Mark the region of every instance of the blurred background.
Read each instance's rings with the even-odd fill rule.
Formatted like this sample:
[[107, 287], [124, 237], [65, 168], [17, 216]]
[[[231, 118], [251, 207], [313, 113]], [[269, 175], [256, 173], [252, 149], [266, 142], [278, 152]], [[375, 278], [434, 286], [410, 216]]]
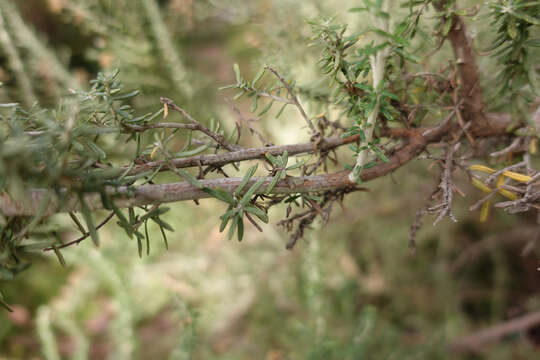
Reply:
[[[467, 196], [455, 200], [456, 224], [446, 219], [434, 228], [431, 217], [425, 217], [414, 254], [408, 247], [408, 233], [417, 211], [424, 207], [438, 178], [438, 167], [430, 167], [428, 160], [416, 160], [394, 174], [366, 184], [370, 191], [352, 194], [334, 211], [328, 226], [315, 225], [291, 252], [284, 249], [289, 235], [276, 223], [285, 216], [286, 207], [273, 207], [263, 234], [248, 225], [243, 242], [230, 241], [220, 232], [217, 213], [225, 210], [223, 204], [213, 200], [172, 204], [164, 219], [175, 227], [166, 250], [156, 226], [149, 255], [138, 258], [137, 247], [115, 223], [101, 229], [102, 246], [97, 250], [89, 240], [63, 251], [68, 267], [63, 269], [53, 255], [37, 253], [31, 269], [0, 285], [14, 312], [0, 312], [0, 359], [448, 359], [532, 359], [539, 355], [540, 326], [527, 326], [474, 352], [463, 351], [455, 342], [483, 329], [532, 312], [540, 307], [540, 286], [538, 228], [534, 212], [517, 217], [494, 210], [487, 222], [479, 223], [478, 212], [469, 212], [468, 207], [483, 196], [463, 177], [457, 185]], [[159, 96], [171, 98], [203, 122], [217, 117], [230, 133], [238, 119], [230, 100], [235, 93], [218, 92], [218, 88], [235, 82], [232, 64], [237, 62], [248, 80], [265, 64], [271, 64], [302, 87], [316, 91], [321, 88], [317, 67], [318, 48], [308, 46], [312, 33], [307, 21], [330, 15], [354, 32], [370, 25], [361, 14], [346, 12], [359, 1], [221, 0], [0, 0], [2, 50], [0, 54], [0, 102], [17, 101], [30, 106], [37, 101], [44, 107], [55, 107], [69, 88], [86, 88], [99, 71], [118, 69], [125, 89], [142, 89], [133, 106], [143, 113], [160, 109]], [[295, 110], [288, 108], [280, 119], [269, 117], [252, 125], [275, 144], [289, 144], [309, 139]], [[479, 43], [491, 35], [486, 21], [470, 26]], [[436, 65], [453, 58], [447, 44], [431, 61]], [[242, 113], [249, 114], [250, 101], [241, 99], [235, 104]], [[59, 226], [70, 229], [69, 219], [61, 214], [53, 219]], [[262, 146], [256, 137], [243, 137], [243, 146]], [[489, 60], [480, 59], [482, 71], [490, 73]], [[435, 47], [435, 39], [424, 36], [425, 47]], [[67, 239], [77, 237], [75, 229], [64, 231]], [[352, 155], [346, 148], [339, 153], [343, 161]], [[322, 110], [313, 104], [308, 104], [311, 113]], [[164, 174], [163, 181], [178, 181]]]

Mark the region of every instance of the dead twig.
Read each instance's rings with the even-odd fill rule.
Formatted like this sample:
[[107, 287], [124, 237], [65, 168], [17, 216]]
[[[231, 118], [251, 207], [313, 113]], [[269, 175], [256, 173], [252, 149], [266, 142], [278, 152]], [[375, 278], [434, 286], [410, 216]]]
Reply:
[[461, 353], [469, 351], [479, 351], [488, 344], [501, 340], [504, 337], [510, 334], [526, 330], [536, 325], [540, 324], [540, 311], [535, 311], [497, 325], [492, 326], [462, 338], [455, 341], [450, 344], [450, 349], [454, 352]]
[[312, 133], [313, 134], [317, 133], [317, 132], [312, 122], [305, 112], [303, 108], [291, 87], [289, 83], [274, 69], [272, 67], [266, 66], [264, 67], [274, 74], [282, 83], [288, 92], [289, 96], [298, 109], [300, 113], [306, 122]]
[[165, 106], [169, 107], [178, 112], [185, 118], [190, 121], [194, 125], [194, 129], [202, 132], [211, 138], [217, 143], [224, 148], [230, 151], [235, 151], [240, 149], [240, 146], [230, 144], [226, 141], [222, 135], [216, 134], [193, 118], [190, 114], [178, 106], [170, 99], [165, 97], [161, 97], [160, 100]]

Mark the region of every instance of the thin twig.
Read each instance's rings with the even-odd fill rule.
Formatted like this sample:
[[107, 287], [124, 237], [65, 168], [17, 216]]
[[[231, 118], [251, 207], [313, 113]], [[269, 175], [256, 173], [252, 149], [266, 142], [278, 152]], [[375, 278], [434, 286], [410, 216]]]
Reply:
[[188, 113], [184, 110], [178, 106], [169, 98], [161, 97], [160, 101], [167, 106], [178, 112], [195, 126], [196, 130], [198, 130], [210, 137], [220, 145], [224, 148], [230, 151], [234, 151], [239, 149], [239, 147], [228, 143], [223, 136], [215, 133], [210, 130], [196, 120]]
[[[77, 244], [78, 244], [90, 236], [90, 232], [86, 232], [80, 237], [72, 241], [53, 247], [48, 247], [43, 249], [43, 251], [50, 251], [56, 249], [58, 250], [64, 248]], [[97, 225], [95, 229], [97, 230], [104, 226], [108, 222], [109, 222], [115, 214], [113, 210], [100, 224]]]
[[264, 91], [261, 91], [253, 87], [249, 86], [243, 86], [239, 88], [245, 91], [251, 93], [255, 93], [256, 96], [267, 97], [276, 101], [283, 103], [294, 105], [296, 105], [296, 103], [292, 100], [287, 99]]
[[485, 184], [489, 184], [495, 181], [503, 172], [517, 169], [526, 165], [524, 161], [511, 165], [499, 170], [492, 174], [488, 176], [484, 182]]
[[510, 153], [514, 152], [520, 148], [522, 138], [518, 137], [509, 145], [509, 146], [501, 150], [494, 152], [490, 153], [491, 158], [492, 157], [498, 157]]
[[451, 211], [451, 209], [453, 198], [452, 180], [453, 164], [453, 155], [455, 151], [459, 148], [460, 143], [458, 143], [453, 146], [449, 146], [446, 155], [446, 160], [444, 166], [444, 170], [441, 178], [441, 182], [439, 186], [443, 193], [443, 201], [440, 205], [440, 212], [433, 224], [434, 226], [447, 214], [454, 222], [458, 222], [457, 221]]
[[535, 311], [522, 316], [482, 330], [455, 341], [449, 345], [451, 349], [456, 352], [462, 352], [474, 350], [479, 350], [487, 345], [488, 343], [497, 341], [509, 334], [523, 331], [540, 324], [540, 311]]
[[312, 133], [313, 134], [318, 133], [317, 132], [312, 122], [305, 112], [303, 108], [288, 82], [274, 69], [272, 67], [266, 66], [265, 68], [272, 72], [283, 84], [284, 86], [287, 90], [291, 99], [294, 103], [309, 127]]

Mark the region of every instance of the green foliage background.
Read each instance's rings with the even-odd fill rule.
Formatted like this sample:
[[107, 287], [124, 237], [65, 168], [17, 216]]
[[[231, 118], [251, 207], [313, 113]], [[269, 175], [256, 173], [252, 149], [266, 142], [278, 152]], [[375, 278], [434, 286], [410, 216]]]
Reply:
[[[285, 207], [273, 208], [263, 234], [248, 225], [243, 242], [228, 242], [220, 232], [216, 213], [225, 211], [224, 205], [214, 200], [174, 204], [163, 218], [177, 230], [169, 236], [169, 250], [165, 250], [157, 227], [150, 227], [152, 242], [149, 256], [137, 257], [137, 245], [114, 223], [101, 230], [101, 247], [97, 250], [89, 240], [64, 251], [68, 269], [61, 268], [53, 255], [37, 253], [31, 271], [21, 273], [16, 282], [2, 281], [2, 289], [17, 315], [0, 314], [0, 358], [93, 359], [434, 359], [459, 358], [449, 353], [448, 344], [461, 336], [540, 306], [535, 214], [514, 217], [495, 211], [487, 223], [478, 223], [478, 214], [466, 210], [480, 195], [463, 179], [459, 186], [468, 196], [456, 201], [457, 225], [446, 221], [433, 228], [429, 220], [419, 234], [414, 256], [407, 245], [408, 228], [428, 197], [437, 174], [422, 160], [413, 162], [393, 175], [369, 184], [370, 192], [353, 194], [333, 214], [329, 226], [316, 225], [292, 252], [284, 250], [287, 235], [274, 223], [285, 214]], [[307, 20], [335, 14], [335, 22], [348, 23], [350, 32], [361, 31], [368, 25], [362, 14], [344, 11], [359, 4], [355, 1], [228, 0], [224, 1], [32, 0], [18, 1], [0, 0], [0, 11], [22, 59], [21, 73], [13, 71], [6, 54], [0, 54], [0, 102], [20, 101], [30, 106], [37, 98], [41, 104], [55, 106], [66, 89], [83, 87], [102, 70], [118, 69], [125, 89], [142, 89], [134, 104], [142, 112], [159, 110], [159, 96], [170, 97], [199, 119], [218, 118], [230, 133], [234, 128], [234, 113], [216, 88], [235, 82], [231, 64], [237, 62], [251, 79], [263, 63], [276, 65], [287, 76], [294, 77], [305, 91], [317, 92], [326, 85], [316, 67], [320, 49], [307, 46], [312, 32]], [[473, 359], [534, 359], [539, 340], [523, 332], [519, 337], [498, 342]], [[294, 111], [286, 110], [283, 117], [255, 125], [277, 144], [305, 141], [303, 124]], [[479, 44], [489, 44], [493, 31], [485, 20], [470, 25]], [[434, 65], [453, 59], [448, 43], [431, 60]], [[481, 73], [489, 74], [496, 61], [480, 56]], [[427, 28], [419, 30], [425, 47], [435, 46]], [[64, 228], [70, 227], [68, 218], [60, 214], [53, 220]], [[251, 104], [247, 100], [237, 105], [247, 113]]]

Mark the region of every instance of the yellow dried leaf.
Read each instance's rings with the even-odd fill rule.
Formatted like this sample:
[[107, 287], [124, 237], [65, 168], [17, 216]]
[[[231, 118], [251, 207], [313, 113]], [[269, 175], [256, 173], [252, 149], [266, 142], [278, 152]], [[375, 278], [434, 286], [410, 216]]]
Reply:
[[483, 203], [480, 212], [480, 222], [485, 222], [487, 219], [489, 215], [490, 205], [490, 200], [487, 200], [487, 201]]
[[530, 181], [531, 180], [531, 176], [526, 175], [510, 171], [505, 171], [504, 170], [503, 175], [516, 181], [526, 183]]
[[504, 177], [505, 176], [501, 175], [497, 177], [496, 187], [499, 188], [504, 184]]
[[536, 154], [537, 152], [538, 139], [536, 138], [532, 138], [529, 144], [529, 150], [530, 154]]
[[513, 192], [502, 188], [502, 186], [504, 183], [504, 172], [502, 176], [501, 174], [497, 179], [496, 187], [497, 187], [499, 193], [504, 196], [512, 200], [515, 200], [519, 197]]
[[166, 103], [162, 104], [164, 105], [163, 120], [164, 119], [168, 116], [168, 107]]
[[150, 159], [153, 160], [155, 156], [158, 149], [157, 145], [156, 147], [154, 147], [150, 155]]
[[468, 168], [473, 171], [478, 171], [490, 174], [492, 174], [496, 172], [497, 171], [493, 169], [483, 165], [472, 165]]
[[516, 200], [518, 199], [518, 195], [515, 193], [511, 191], [505, 189], [499, 188], [498, 191], [500, 194], [506, 197], [511, 200]]
[[486, 185], [481, 181], [478, 179], [473, 177], [472, 180], [472, 184], [479, 189], [483, 191], [483, 192], [490, 193], [492, 192], [492, 189]]

